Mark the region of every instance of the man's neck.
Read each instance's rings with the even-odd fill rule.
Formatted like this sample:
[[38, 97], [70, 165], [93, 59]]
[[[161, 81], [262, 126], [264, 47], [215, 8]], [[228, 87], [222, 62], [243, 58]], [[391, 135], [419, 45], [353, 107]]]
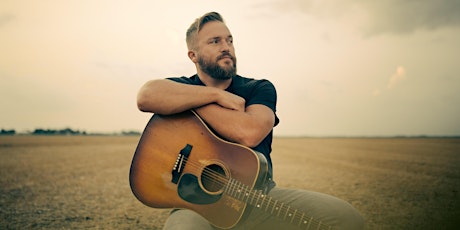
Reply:
[[225, 90], [226, 89], [229, 87], [232, 81], [232, 78], [223, 80], [216, 79], [204, 73], [198, 73], [198, 76], [200, 79], [206, 86], [213, 87]]

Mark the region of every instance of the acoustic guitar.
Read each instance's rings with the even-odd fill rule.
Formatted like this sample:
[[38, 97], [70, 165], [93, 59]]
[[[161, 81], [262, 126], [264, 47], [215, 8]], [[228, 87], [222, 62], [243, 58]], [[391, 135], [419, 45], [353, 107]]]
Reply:
[[266, 159], [262, 154], [242, 145], [230, 142], [218, 137], [194, 111], [187, 111], [182, 113], [167, 116], [154, 114], [149, 121], [140, 139], [133, 158], [129, 175], [131, 189], [136, 198], [146, 205], [155, 208], [181, 208], [193, 210], [204, 217], [212, 224], [220, 228], [226, 229], [234, 227], [248, 215], [252, 209], [260, 209], [297, 226], [301, 229], [330, 229], [330, 227], [308, 215], [265, 194], [264, 190], [264, 183], [267, 179], [268, 167]]

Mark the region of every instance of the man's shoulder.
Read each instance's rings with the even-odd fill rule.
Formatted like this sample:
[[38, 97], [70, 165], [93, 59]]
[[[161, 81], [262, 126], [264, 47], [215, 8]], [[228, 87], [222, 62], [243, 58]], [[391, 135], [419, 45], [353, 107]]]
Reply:
[[203, 85], [203, 84], [200, 80], [197, 75], [195, 75], [188, 77], [184, 76], [178, 77], [170, 77], [166, 78], [166, 79], [181, 83], [188, 84], [199, 85]]
[[274, 89], [274, 86], [269, 80], [265, 79], [260, 79], [250, 78], [238, 75], [236, 75], [234, 79], [235, 84], [240, 86], [257, 87], [263, 87], [261, 86], [269, 87], [273, 87]]

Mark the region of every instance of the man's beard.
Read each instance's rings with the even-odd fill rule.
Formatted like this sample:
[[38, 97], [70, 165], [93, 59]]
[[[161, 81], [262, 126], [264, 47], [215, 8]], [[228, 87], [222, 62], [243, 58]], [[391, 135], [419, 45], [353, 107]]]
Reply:
[[[234, 76], [236, 75], [236, 58], [235, 58], [229, 54], [224, 54], [218, 57], [216, 62], [211, 62], [206, 60], [200, 56], [198, 56], [198, 63], [202, 71], [204, 72], [213, 78], [219, 80], [225, 80], [230, 79]], [[231, 66], [221, 67], [217, 62], [225, 56], [230, 56], [233, 63], [233, 65]]]

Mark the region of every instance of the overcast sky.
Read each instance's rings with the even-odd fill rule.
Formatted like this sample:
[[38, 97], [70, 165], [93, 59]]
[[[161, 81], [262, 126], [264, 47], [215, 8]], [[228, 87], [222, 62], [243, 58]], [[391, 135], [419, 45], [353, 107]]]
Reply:
[[216, 11], [222, 14], [234, 36], [239, 74], [247, 77], [268, 79], [276, 85], [278, 94], [278, 113], [282, 123], [274, 130], [276, 135], [342, 136], [437, 135], [460, 135], [460, 1], [454, 0], [388, 0], [382, 1], [338, 0], [204, 1], [92, 0], [43, 0], [39, 1], [1, 0], [0, 8], [0, 128], [24, 131], [39, 128], [70, 128], [95, 132], [108, 132], [126, 130], [142, 130], [151, 115], [139, 112], [136, 106], [136, 94], [141, 85], [151, 79], [195, 74], [195, 67], [186, 56], [185, 31], [194, 19], [209, 11]]

